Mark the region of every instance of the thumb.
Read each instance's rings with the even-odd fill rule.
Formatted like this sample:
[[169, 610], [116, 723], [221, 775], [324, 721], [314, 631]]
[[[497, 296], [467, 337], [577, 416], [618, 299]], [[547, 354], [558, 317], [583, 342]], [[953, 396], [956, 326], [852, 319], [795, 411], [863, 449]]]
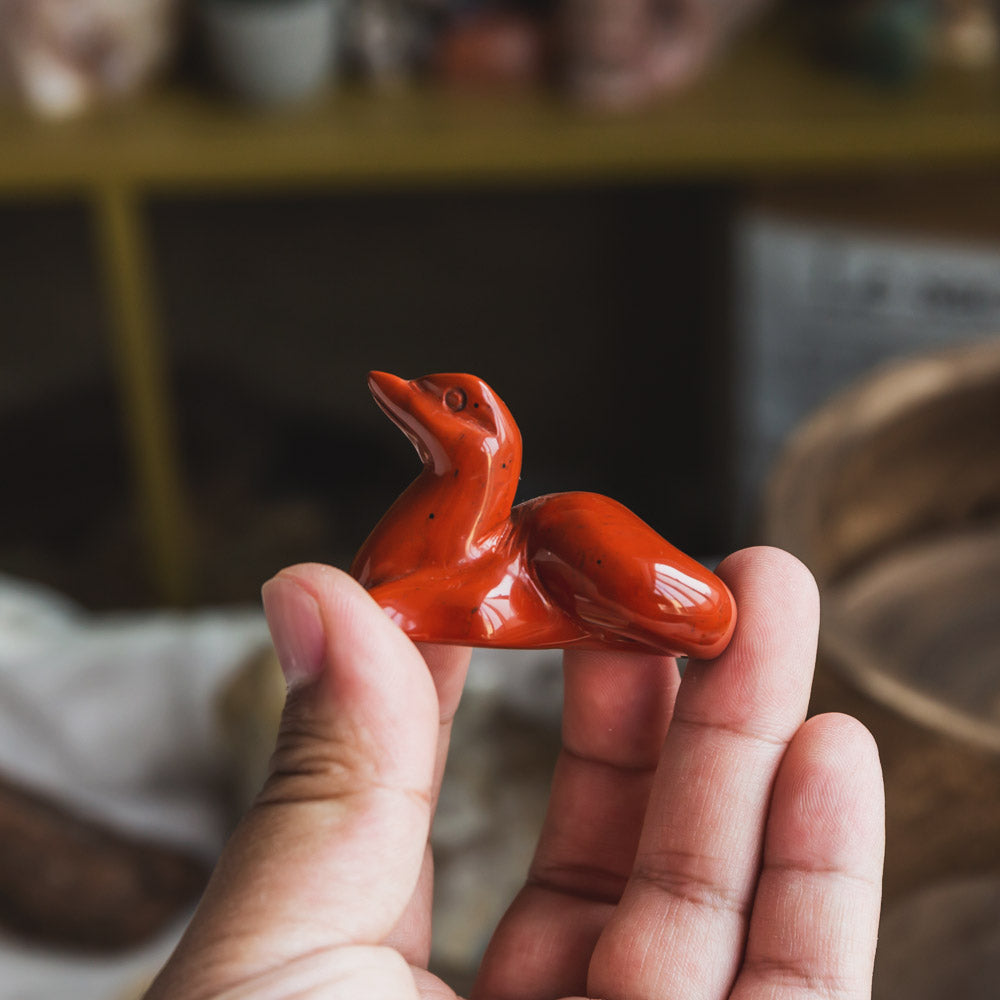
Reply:
[[[261, 794], [228, 843], [179, 952], [193, 948], [216, 969], [226, 968], [229, 981], [250, 977], [314, 952], [342, 945], [370, 945], [379, 943], [397, 922], [417, 884], [429, 831], [431, 793], [439, 713], [434, 684], [420, 653], [351, 577], [330, 567], [303, 564], [284, 571], [263, 587], [264, 608], [289, 689], [270, 775]], [[189, 952], [184, 965], [201, 965]]]

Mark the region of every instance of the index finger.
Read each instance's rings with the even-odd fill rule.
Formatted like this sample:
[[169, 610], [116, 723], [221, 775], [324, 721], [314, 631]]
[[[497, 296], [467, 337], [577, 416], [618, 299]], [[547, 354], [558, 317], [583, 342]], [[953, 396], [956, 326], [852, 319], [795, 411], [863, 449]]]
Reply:
[[631, 870], [649, 790], [680, 678], [673, 658], [641, 653], [567, 651], [564, 657], [565, 696], [562, 729], [563, 746], [553, 776], [549, 806], [527, 881], [495, 933], [485, 956], [473, 997], [515, 999], [583, 993], [593, 947], [625, 886]]

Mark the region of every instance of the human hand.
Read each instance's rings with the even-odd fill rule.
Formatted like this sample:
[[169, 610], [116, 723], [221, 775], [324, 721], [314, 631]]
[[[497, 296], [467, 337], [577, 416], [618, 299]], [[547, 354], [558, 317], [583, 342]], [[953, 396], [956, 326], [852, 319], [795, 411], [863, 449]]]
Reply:
[[[585, 996], [603, 1000], [868, 998], [879, 907], [883, 830], [881, 775], [873, 740], [857, 722], [841, 715], [804, 721], [815, 653], [818, 607], [815, 585], [799, 563], [775, 549], [753, 549], [732, 555], [718, 570], [735, 594], [741, 617], [731, 646], [716, 661], [689, 664], [682, 683], [671, 659], [642, 654], [566, 653], [564, 733], [548, 813], [527, 882], [496, 931], [472, 995], [478, 1000], [549, 1000]], [[428, 973], [432, 872], [428, 834], [469, 656], [456, 647], [414, 646], [351, 578], [327, 567], [301, 566], [286, 570], [264, 589], [268, 617], [290, 690], [269, 781], [228, 845], [184, 939], [146, 998], [320, 998], [355, 1000], [454, 1000], [454, 993]]]

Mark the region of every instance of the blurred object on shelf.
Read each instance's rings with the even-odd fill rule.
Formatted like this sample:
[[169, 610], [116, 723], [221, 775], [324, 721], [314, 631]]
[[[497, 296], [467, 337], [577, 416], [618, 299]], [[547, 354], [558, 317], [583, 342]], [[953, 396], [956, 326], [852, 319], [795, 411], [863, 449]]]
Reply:
[[1000, 26], [998, 22], [998, 7], [992, 0], [939, 0], [939, 21], [935, 29], [934, 44], [935, 58], [944, 63], [970, 69], [977, 69], [993, 64], [1000, 53]]
[[886, 897], [888, 901], [940, 878], [1000, 871], [1000, 575], [1000, 337], [976, 345], [895, 362], [836, 397], [805, 422], [792, 439], [772, 477], [765, 506], [764, 540], [799, 555], [815, 574], [825, 601], [813, 711], [848, 711], [870, 727], [879, 743], [886, 779], [887, 813]]
[[884, 913], [880, 929], [872, 1000], [954, 1000], [995, 1000], [1000, 979], [1000, 876], [945, 880], [908, 895]]
[[344, 26], [344, 46], [347, 68], [354, 74], [380, 87], [391, 87], [405, 83], [428, 66], [432, 60], [439, 34], [455, 6], [455, 0], [348, 0]]
[[736, 28], [765, 4], [766, 0], [733, 0], [725, 4], [704, 0], [562, 0], [559, 18], [560, 47], [565, 82], [572, 95], [587, 103], [614, 108], [640, 104], [661, 93], [678, 90], [703, 72]]
[[809, 46], [823, 61], [873, 81], [887, 85], [904, 86], [922, 77], [934, 62], [973, 69], [991, 65], [998, 56], [998, 16], [995, 4], [987, 0], [812, 0], [795, 14], [805, 26]]
[[544, 80], [546, 65], [547, 25], [541, 18], [517, 11], [486, 8], [458, 18], [443, 31], [437, 43], [434, 59], [435, 75], [447, 84], [474, 89], [518, 89], [540, 84]]
[[199, 7], [210, 65], [220, 83], [233, 95], [251, 104], [266, 106], [284, 105], [306, 99], [321, 90], [328, 81], [335, 67], [342, 0], [200, 0]]
[[17, 90], [27, 105], [44, 116], [63, 117], [74, 115], [102, 100], [120, 98], [136, 92], [165, 65], [175, 43], [178, 0], [0, 0], [0, 79]]

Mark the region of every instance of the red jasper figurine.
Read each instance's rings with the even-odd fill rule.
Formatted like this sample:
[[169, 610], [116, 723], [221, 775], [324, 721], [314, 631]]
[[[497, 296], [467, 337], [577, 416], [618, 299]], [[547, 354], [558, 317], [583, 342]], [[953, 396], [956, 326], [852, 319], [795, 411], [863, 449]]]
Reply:
[[355, 557], [351, 572], [414, 641], [514, 648], [632, 649], [712, 659], [727, 646], [735, 625], [736, 609], [731, 593], [720, 579], [670, 544], [621, 504], [604, 496], [582, 492], [552, 494], [513, 506], [521, 468], [521, 435], [506, 405], [480, 378], [466, 374], [438, 374], [411, 381], [376, 371], [368, 379], [375, 400], [415, 445], [425, 468], [382, 518]]

